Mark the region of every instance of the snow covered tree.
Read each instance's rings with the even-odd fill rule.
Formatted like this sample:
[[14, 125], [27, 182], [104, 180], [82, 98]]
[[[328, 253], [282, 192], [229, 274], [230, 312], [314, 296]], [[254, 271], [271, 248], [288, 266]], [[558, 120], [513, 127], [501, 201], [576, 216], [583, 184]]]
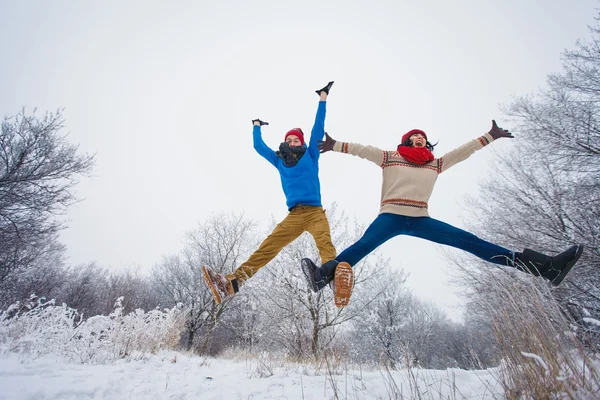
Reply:
[[122, 309], [124, 313], [129, 313], [139, 309], [149, 311], [157, 307], [160, 303], [157, 295], [153, 290], [150, 280], [147, 276], [140, 274], [139, 271], [129, 270], [114, 272], [108, 274], [105, 280], [106, 285], [104, 299], [104, 308], [101, 314], [107, 315], [114, 310], [114, 306], [119, 298], [123, 298], [120, 302]]
[[[180, 255], [167, 256], [153, 268], [152, 277], [156, 289], [170, 307], [179, 302], [184, 305], [188, 313], [186, 323], [187, 336], [185, 340], [188, 351], [196, 344], [201, 355], [206, 353], [211, 345], [217, 345], [218, 338], [212, 334], [220, 319], [228, 308], [239, 306], [235, 299], [218, 305], [214, 303], [212, 294], [205, 284], [200, 266], [206, 265], [221, 273], [228, 273], [237, 268], [254, 244], [253, 233], [254, 223], [239, 215], [233, 214], [216, 214], [199, 224], [195, 230], [188, 232], [186, 246]], [[196, 339], [197, 334], [201, 334], [201, 340]]]
[[[29, 299], [32, 294], [49, 299], [55, 298], [60, 295], [62, 286], [66, 283], [66, 272], [64, 262], [64, 246], [58, 242], [55, 234], [38, 240], [36, 245], [32, 247], [29, 251], [32, 256], [28, 264], [29, 267], [8, 274], [0, 285], [0, 309], [3, 309], [18, 301], [23, 302]], [[34, 251], [36, 255], [31, 254]]]
[[361, 308], [361, 316], [353, 321], [353, 352], [356, 359], [367, 361], [383, 361], [394, 369], [402, 367], [411, 358], [408, 349], [408, 345], [402, 332], [407, 322], [407, 312], [415, 298], [404, 285], [407, 277], [401, 272], [395, 272], [388, 266], [384, 268], [380, 266], [378, 270], [377, 278], [368, 280], [361, 289], [362, 292], [369, 292], [371, 300]]
[[164, 256], [161, 261], [156, 264], [152, 272], [152, 280], [159, 295], [163, 306], [171, 307], [178, 303], [182, 303], [186, 311], [185, 337], [186, 349], [190, 350], [194, 344], [196, 334], [204, 327], [209, 324], [208, 317], [208, 311], [211, 306], [212, 297], [203, 283], [202, 273], [199, 266], [188, 263], [178, 255]]
[[447, 318], [443, 312], [431, 302], [418, 299], [413, 296], [411, 301], [405, 311], [404, 322], [401, 327], [400, 332], [401, 341], [403, 342], [411, 357], [411, 361], [413, 365], [423, 367], [428, 367], [434, 354], [442, 350], [436, 347], [436, 336], [441, 326], [447, 322]]
[[[324, 350], [335, 347], [337, 334], [341, 326], [358, 315], [360, 307], [364, 302], [359, 296], [354, 296], [350, 306], [340, 310], [334, 306], [332, 292], [328, 287], [317, 293], [313, 293], [309, 288], [300, 267], [301, 258], [308, 257], [318, 261], [318, 252], [313, 238], [306, 232], [287, 246], [268, 264], [249, 280], [245, 284], [240, 292], [235, 295], [227, 312], [220, 321], [218, 336], [222, 339], [231, 340], [231, 345], [254, 351], [269, 351], [300, 359], [310, 357], [320, 358]], [[337, 212], [335, 204], [327, 210], [333, 242], [338, 249], [343, 249], [356, 240], [362, 233], [363, 227], [352, 226], [345, 215]], [[371, 255], [355, 268], [356, 287], [360, 287], [361, 283], [370, 274], [363, 274], [362, 270], [374, 270], [371, 264], [376, 255]], [[273, 220], [269, 232], [275, 224]]]
[[60, 292], [56, 298], [57, 302], [66, 304], [80, 313], [87, 317], [102, 314], [105, 310], [104, 303], [105, 305], [107, 283], [106, 279], [107, 271], [94, 263], [85, 265], [81, 265], [69, 268], [66, 272], [64, 276], [65, 281], [61, 287]]
[[[438, 369], [450, 367], [468, 369], [481, 369], [498, 365], [499, 359], [499, 353], [495, 341], [491, 323], [488, 318], [480, 318], [475, 314], [468, 311], [465, 314], [465, 321], [458, 323], [443, 317], [433, 322], [433, 335], [429, 338], [424, 354], [419, 358], [423, 367]], [[470, 310], [469, 305], [466, 310]]]
[[43, 116], [29, 115], [23, 111], [15, 116], [5, 118], [1, 124], [0, 139], [0, 286], [11, 277], [39, 265], [41, 259], [48, 256], [48, 251], [55, 251], [56, 247], [53, 242], [57, 233], [64, 225], [55, 217], [65, 212], [67, 208], [77, 200], [73, 190], [77, 182], [77, 177], [89, 172], [93, 164], [93, 157], [79, 154], [77, 146], [68, 143], [66, 136], [62, 131], [64, 122], [61, 112], [48, 113]]
[[593, 331], [595, 327], [587, 326], [586, 317], [600, 319], [600, 256], [600, 244], [600, 24], [590, 29], [591, 39], [576, 42], [575, 50], [564, 52], [562, 71], [548, 77], [547, 86], [537, 93], [519, 98], [504, 108], [511, 121], [506, 123], [516, 136], [514, 149], [500, 155], [494, 165], [494, 171], [483, 185], [478, 198], [470, 201], [470, 215], [479, 219], [470, 221], [472, 230], [508, 247], [520, 250], [526, 246], [552, 255], [572, 244], [583, 243], [586, 248], [579, 262], [562, 286], [553, 293], [573, 317], [585, 328]]
[[[279, 349], [289, 356], [298, 358], [313, 357], [319, 359], [325, 349], [330, 349], [336, 345], [336, 338], [341, 327], [359, 315], [361, 305], [367, 300], [361, 299], [358, 289], [366, 278], [372, 274], [374, 269], [373, 260], [377, 258], [377, 253], [373, 253], [355, 267], [355, 291], [350, 305], [342, 309], [336, 308], [333, 302], [333, 294], [329, 287], [315, 293], [310, 290], [300, 267], [301, 259], [307, 257], [319, 262], [319, 254], [313, 239], [307, 232], [284, 248], [278, 256], [254, 277], [255, 283], [251, 290], [256, 302], [260, 303], [263, 316], [269, 323], [263, 325], [269, 334], [264, 334], [265, 346]], [[357, 240], [363, 232], [364, 228], [350, 223], [349, 218], [343, 213], [339, 212], [334, 204], [326, 210], [331, 230], [332, 240], [338, 251], [344, 249]]]
[[466, 303], [464, 315], [464, 322], [465, 330], [464, 337], [466, 341], [466, 347], [468, 351], [464, 358], [465, 362], [464, 366], [470, 368], [476, 368], [480, 369], [494, 366], [498, 364], [501, 355], [495, 341], [492, 321], [478, 302], [479, 298], [475, 296], [471, 302]]
[[[467, 325], [451, 321], [442, 310], [430, 302], [419, 299], [405, 286], [406, 275], [386, 265], [378, 270], [378, 274], [360, 288], [360, 292], [365, 292], [370, 295], [359, 316], [352, 321], [352, 358], [357, 361], [383, 363], [393, 369], [399, 369], [408, 366], [418, 366], [426, 368], [437, 368], [456, 367], [465, 368], [484, 365], [489, 359], [485, 352], [489, 345], [487, 341], [483, 347], [472, 341], [471, 328]], [[472, 332], [475, 336], [482, 332]], [[357, 298], [363, 294], [354, 294]]]

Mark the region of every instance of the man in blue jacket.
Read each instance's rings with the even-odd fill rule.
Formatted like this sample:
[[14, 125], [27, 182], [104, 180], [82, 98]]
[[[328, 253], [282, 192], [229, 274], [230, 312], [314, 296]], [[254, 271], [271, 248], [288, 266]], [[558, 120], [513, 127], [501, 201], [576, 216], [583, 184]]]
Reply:
[[[310, 142], [306, 145], [303, 131], [299, 128], [294, 128], [286, 133], [278, 151], [274, 151], [265, 144], [261, 135], [261, 126], [269, 124], [259, 119], [253, 120], [253, 138], [255, 150], [278, 170], [289, 213], [286, 217], [261, 244], [248, 260], [236, 269], [232, 274], [223, 275], [213, 272], [209, 267], [203, 267], [204, 275], [217, 304], [228, 299], [238, 292], [240, 287], [260, 269], [269, 262], [286, 246], [306, 231], [313, 236], [320, 254], [321, 261], [324, 263], [336, 257], [336, 250], [331, 239], [329, 224], [321, 202], [320, 181], [318, 177], [320, 152], [318, 146], [325, 133], [324, 128], [326, 112], [326, 101], [333, 81], [321, 89], [316, 91], [320, 98], [314, 124], [311, 133]], [[347, 285], [340, 285], [340, 289], [348, 293]], [[349, 273], [340, 269], [340, 274]], [[346, 276], [344, 282], [349, 281]]]

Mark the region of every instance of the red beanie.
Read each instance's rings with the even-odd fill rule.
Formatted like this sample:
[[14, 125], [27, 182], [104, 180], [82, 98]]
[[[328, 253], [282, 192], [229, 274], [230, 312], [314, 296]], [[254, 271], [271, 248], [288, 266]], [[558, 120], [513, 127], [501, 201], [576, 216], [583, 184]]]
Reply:
[[304, 139], [304, 135], [301, 129], [299, 128], [295, 128], [287, 132], [284, 138], [284, 141], [288, 139], [286, 138], [291, 135], [293, 135], [297, 136], [300, 140], [302, 145], [306, 144], [305, 143]]
[[401, 143], [403, 143], [408, 139], [414, 134], [422, 134], [425, 138], [427, 141], [427, 137], [425, 133], [425, 132], [419, 129], [413, 129], [411, 130], [402, 136]]

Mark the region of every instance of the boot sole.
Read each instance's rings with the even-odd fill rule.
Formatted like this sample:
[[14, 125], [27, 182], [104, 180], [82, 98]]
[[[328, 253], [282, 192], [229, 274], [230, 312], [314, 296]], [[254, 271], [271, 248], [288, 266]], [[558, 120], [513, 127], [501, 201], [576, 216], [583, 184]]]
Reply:
[[212, 293], [216, 304], [220, 304], [222, 301], [222, 299], [215, 286], [210, 278], [207, 267], [203, 266], [202, 265], [202, 270], [205, 281]]
[[340, 262], [336, 267], [334, 279], [335, 283], [335, 289], [334, 302], [337, 308], [342, 308], [348, 305], [350, 300], [354, 282], [354, 277], [352, 267], [348, 263], [344, 262]]
[[302, 259], [301, 262], [302, 270], [308, 282], [310, 288], [313, 292], [317, 292], [318, 291], [315, 278], [314, 269], [312, 264], [312, 260], [306, 259]]
[[579, 259], [581, 257], [584, 247], [583, 245], [578, 245], [578, 248], [575, 255], [565, 266], [558, 277], [554, 279], [555, 280], [551, 283], [555, 286], [559, 286], [566, 277], [570, 271]]

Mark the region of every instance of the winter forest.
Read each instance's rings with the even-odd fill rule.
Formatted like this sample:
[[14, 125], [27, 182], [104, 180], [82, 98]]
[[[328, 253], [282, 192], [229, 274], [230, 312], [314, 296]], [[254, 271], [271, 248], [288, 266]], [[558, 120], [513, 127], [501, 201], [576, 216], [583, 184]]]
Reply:
[[[19, 363], [34, 363], [36, 359], [51, 356], [74, 365], [103, 366], [126, 362], [146, 362], [159, 354], [176, 364], [195, 356], [206, 364], [237, 361], [253, 364], [251, 379], [264, 379], [289, 374], [324, 377], [313, 392], [290, 392], [289, 398], [371, 398], [364, 388], [342, 386], [347, 371], [378, 371], [380, 391], [373, 398], [466, 399], [460, 390], [433, 389], [421, 380], [437, 371], [487, 371], [498, 385], [475, 393], [476, 398], [553, 398], [592, 399], [600, 395], [600, 16], [587, 35], [562, 54], [563, 69], [547, 76], [546, 85], [535, 93], [524, 93], [502, 107], [502, 120], [520, 143], [505, 152], [485, 155], [494, 158], [495, 173], [482, 177], [478, 194], [466, 200], [473, 211], [463, 227], [507, 248], [532, 248], [553, 255], [568, 244], [582, 243], [586, 249], [562, 286], [554, 287], [542, 279], [505, 267], [492, 266], [465, 253], [450, 253], [446, 260], [457, 272], [455, 279], [464, 289], [465, 307], [462, 321], [451, 320], [437, 305], [417, 297], [405, 284], [406, 276], [395, 260], [375, 251], [355, 267], [355, 286], [349, 306], [336, 309], [329, 288], [313, 294], [298, 267], [303, 256], [318, 260], [319, 254], [311, 236], [307, 232], [287, 247], [243, 287], [233, 300], [217, 305], [202, 277], [201, 266], [206, 265], [223, 274], [232, 272], [250, 255], [278, 222], [261, 223], [245, 216], [242, 210], [214, 214], [191, 227], [179, 252], [163, 255], [149, 271], [108, 269], [93, 262], [74, 266], [65, 261], [66, 248], [58, 234], [69, 225], [62, 216], [78, 201], [77, 184], [94, 174], [95, 158], [71, 142], [64, 126], [68, 123], [62, 110], [4, 110], [0, 139], [0, 358], [18, 357]], [[365, 226], [354, 221], [353, 210], [343, 210], [333, 202], [326, 207], [333, 241], [338, 249], [344, 249], [363, 235]], [[451, 387], [459, 378], [446, 377]]]

